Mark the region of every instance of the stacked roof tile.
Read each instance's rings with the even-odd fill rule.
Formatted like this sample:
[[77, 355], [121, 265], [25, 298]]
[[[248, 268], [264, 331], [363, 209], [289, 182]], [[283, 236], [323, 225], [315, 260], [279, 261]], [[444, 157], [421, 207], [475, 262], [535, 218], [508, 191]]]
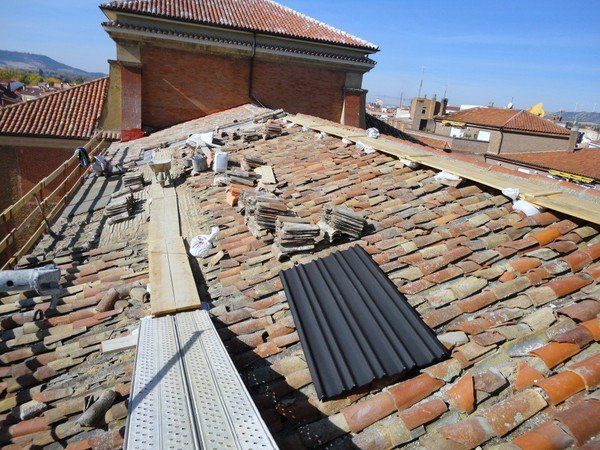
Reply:
[[359, 48], [371, 51], [377, 50], [377, 46], [369, 42], [344, 32], [270, 0], [114, 0], [103, 4], [102, 9], [128, 12], [138, 14], [160, 17], [221, 27], [252, 31], [301, 39]]
[[0, 109], [0, 134], [11, 135], [41, 137], [76, 138], [83, 139], [91, 137], [96, 130], [108, 89], [109, 79], [105, 77], [35, 99]]
[[569, 136], [571, 131], [548, 120], [524, 110], [518, 110], [499, 108], [478, 107], [460, 111], [444, 117], [450, 120], [455, 121], [464, 122], [468, 124], [498, 128], [506, 130], [525, 132], [562, 135]]

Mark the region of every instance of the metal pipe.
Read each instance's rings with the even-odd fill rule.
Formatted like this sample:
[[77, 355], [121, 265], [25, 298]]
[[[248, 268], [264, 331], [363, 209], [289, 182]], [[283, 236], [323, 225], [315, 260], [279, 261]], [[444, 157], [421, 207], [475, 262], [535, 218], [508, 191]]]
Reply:
[[6, 270], [0, 271], [0, 292], [23, 291], [35, 290], [41, 295], [47, 295], [53, 293], [60, 288], [60, 282], [61, 274], [60, 270], [53, 265], [49, 265], [42, 267], [33, 269], [13, 270]]

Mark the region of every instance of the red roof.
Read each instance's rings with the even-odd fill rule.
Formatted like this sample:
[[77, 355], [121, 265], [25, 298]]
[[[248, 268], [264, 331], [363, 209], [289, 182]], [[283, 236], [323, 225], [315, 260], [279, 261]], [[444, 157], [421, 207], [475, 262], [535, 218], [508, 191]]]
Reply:
[[90, 138], [96, 129], [108, 88], [109, 78], [105, 77], [32, 100], [0, 109], [0, 134], [71, 138]]
[[523, 132], [541, 133], [562, 135], [569, 136], [571, 131], [550, 121], [524, 110], [517, 110], [498, 108], [478, 107], [460, 111], [444, 117], [450, 120], [463, 122], [470, 124]]
[[509, 162], [521, 163], [531, 167], [547, 170], [556, 170], [573, 174], [593, 178], [600, 181], [600, 149], [583, 149], [573, 152], [558, 151], [550, 152], [528, 153], [519, 153], [507, 155], [487, 155], [485, 156]]
[[103, 9], [129, 12], [173, 19], [180, 21], [199, 23], [221, 27], [256, 31], [264, 33], [367, 49], [373, 51], [378, 49], [376, 45], [335, 28], [270, 0], [126, 0], [114, 0], [102, 5]]

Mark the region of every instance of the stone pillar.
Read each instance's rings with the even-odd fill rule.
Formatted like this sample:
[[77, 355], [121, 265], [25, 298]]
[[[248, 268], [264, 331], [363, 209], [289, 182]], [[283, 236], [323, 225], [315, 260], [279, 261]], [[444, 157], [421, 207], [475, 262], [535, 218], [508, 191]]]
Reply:
[[141, 65], [129, 63], [121, 63], [121, 141], [125, 142], [142, 137], [142, 104]]

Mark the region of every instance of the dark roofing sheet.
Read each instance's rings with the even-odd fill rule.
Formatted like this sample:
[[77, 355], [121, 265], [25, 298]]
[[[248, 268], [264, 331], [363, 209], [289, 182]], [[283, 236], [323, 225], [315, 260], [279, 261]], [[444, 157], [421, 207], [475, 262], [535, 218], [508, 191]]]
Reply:
[[431, 365], [447, 356], [446, 350], [395, 286], [360, 245], [284, 271], [280, 275], [319, 399], [333, 398], [387, 376], [396, 375]]

